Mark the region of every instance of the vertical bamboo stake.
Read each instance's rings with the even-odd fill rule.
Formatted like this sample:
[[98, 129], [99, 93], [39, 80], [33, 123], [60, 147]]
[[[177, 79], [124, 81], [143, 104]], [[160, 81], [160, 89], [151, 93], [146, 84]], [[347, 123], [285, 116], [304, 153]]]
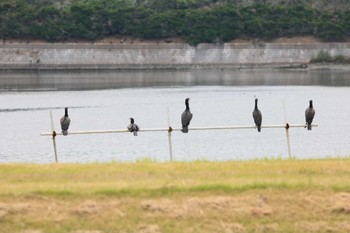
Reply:
[[289, 132], [289, 127], [290, 127], [288, 123], [287, 122], [286, 108], [285, 101], [283, 101], [283, 108], [284, 114], [284, 118], [286, 125], [285, 127], [286, 131], [286, 138], [287, 140], [288, 154], [290, 160], [292, 156], [291, 150], [291, 146]]
[[58, 161], [57, 153], [56, 142], [55, 137], [56, 139], [56, 133], [54, 129], [53, 115], [51, 109], [50, 112], [50, 120], [51, 122], [52, 136], [54, 151], [55, 159], [56, 164]]
[[287, 140], [288, 150], [289, 159], [291, 159], [292, 155], [291, 154], [291, 147], [290, 142], [289, 129], [289, 125], [290, 124], [286, 123], [286, 128], [285, 126], [286, 132], [286, 136]]
[[171, 135], [172, 129], [170, 125], [170, 120], [169, 107], [167, 107], [167, 114], [168, 128], [169, 126], [168, 131], [168, 137], [169, 151], [170, 161], [174, 160], [173, 159], [172, 148], [172, 144]]

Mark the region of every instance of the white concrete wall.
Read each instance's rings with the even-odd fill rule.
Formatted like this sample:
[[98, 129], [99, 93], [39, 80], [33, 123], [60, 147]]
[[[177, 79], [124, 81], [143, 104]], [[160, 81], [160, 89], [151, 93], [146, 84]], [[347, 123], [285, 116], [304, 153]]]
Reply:
[[299, 63], [308, 63], [313, 55], [314, 57], [322, 50], [328, 51], [332, 56], [339, 55], [350, 57], [350, 43], [261, 43], [257, 44], [243, 43], [229, 43], [221, 45], [207, 44], [201, 44], [195, 47], [179, 43], [161, 43], [122, 44], [64, 43], [6, 43], [0, 45], [0, 69], [87, 69], [111, 69], [170, 68], [230, 67], [245, 66], [282, 65]]

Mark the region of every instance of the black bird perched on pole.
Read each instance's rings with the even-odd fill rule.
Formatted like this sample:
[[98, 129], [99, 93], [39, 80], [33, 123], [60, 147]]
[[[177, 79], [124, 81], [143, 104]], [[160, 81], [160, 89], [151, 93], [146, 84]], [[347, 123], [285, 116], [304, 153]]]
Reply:
[[186, 108], [184, 112], [182, 113], [181, 118], [182, 126], [182, 130], [180, 130], [184, 133], [188, 133], [188, 127], [192, 118], [193, 115], [190, 110], [189, 105], [189, 98], [186, 98], [185, 101]]
[[258, 108], [258, 100], [256, 97], [255, 102], [255, 107], [253, 113], [252, 113], [256, 127], [257, 127], [258, 132], [261, 132], [262, 116], [261, 112]]
[[315, 111], [313, 107], [313, 102], [311, 99], [309, 102], [309, 107], [306, 109], [305, 114], [305, 118], [308, 131], [309, 130], [313, 129], [312, 128], [312, 122], [315, 115]]
[[138, 136], [137, 133], [139, 130], [140, 129], [138, 125], [134, 123], [134, 119], [132, 118], [130, 118], [130, 123], [127, 127], [128, 130], [133, 133], [134, 136]]
[[68, 130], [70, 123], [71, 120], [70, 119], [68, 115], [68, 109], [66, 106], [65, 110], [65, 114], [60, 120], [60, 121], [62, 132], [63, 135], [66, 136], [68, 135]]

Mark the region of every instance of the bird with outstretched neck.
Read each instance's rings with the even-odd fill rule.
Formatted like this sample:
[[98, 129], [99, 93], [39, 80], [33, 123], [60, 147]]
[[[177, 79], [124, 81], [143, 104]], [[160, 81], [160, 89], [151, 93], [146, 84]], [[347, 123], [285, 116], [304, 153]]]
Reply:
[[307, 130], [312, 130], [312, 122], [315, 115], [315, 111], [313, 107], [313, 102], [311, 99], [309, 102], [309, 106], [306, 110], [305, 113], [305, 117], [307, 128]]
[[63, 135], [66, 136], [68, 135], [68, 131], [69, 127], [71, 121], [68, 115], [68, 109], [66, 106], [65, 111], [65, 113], [63, 117], [60, 120], [60, 121], [62, 132]]
[[190, 110], [189, 104], [189, 100], [191, 99], [187, 98], [185, 100], [185, 104], [186, 108], [182, 114], [181, 117], [182, 126], [182, 130], [180, 130], [184, 133], [188, 133], [188, 127], [190, 124], [191, 118], [192, 120], [193, 115]]
[[140, 128], [139, 127], [138, 125], [134, 123], [134, 118], [130, 118], [130, 123], [127, 127], [128, 130], [133, 133], [134, 136], [138, 136], [137, 132], [138, 132]]
[[255, 107], [252, 114], [253, 116], [254, 121], [257, 128], [258, 132], [261, 132], [262, 116], [261, 112], [258, 108], [258, 100], [256, 97], [255, 102]]

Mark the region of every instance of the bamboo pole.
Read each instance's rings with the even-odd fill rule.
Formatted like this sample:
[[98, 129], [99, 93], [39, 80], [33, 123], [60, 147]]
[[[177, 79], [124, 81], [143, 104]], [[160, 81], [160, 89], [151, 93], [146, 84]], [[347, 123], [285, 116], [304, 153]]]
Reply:
[[51, 132], [50, 136], [52, 136], [54, 151], [55, 159], [56, 164], [58, 161], [57, 151], [56, 142], [55, 137], [56, 139], [57, 134], [54, 129], [53, 115], [51, 109], [50, 111], [50, 116], [51, 128], [52, 132]]
[[289, 125], [287, 122], [287, 118], [286, 107], [285, 101], [283, 101], [283, 105], [284, 119], [286, 124], [285, 128], [286, 130], [286, 138], [287, 142], [288, 154], [290, 160], [292, 158], [291, 145], [289, 131], [290, 126]]
[[172, 141], [171, 137], [172, 129], [170, 125], [170, 120], [169, 107], [167, 107], [167, 114], [168, 130], [168, 139], [169, 151], [170, 161], [174, 160], [173, 159], [172, 146]]

